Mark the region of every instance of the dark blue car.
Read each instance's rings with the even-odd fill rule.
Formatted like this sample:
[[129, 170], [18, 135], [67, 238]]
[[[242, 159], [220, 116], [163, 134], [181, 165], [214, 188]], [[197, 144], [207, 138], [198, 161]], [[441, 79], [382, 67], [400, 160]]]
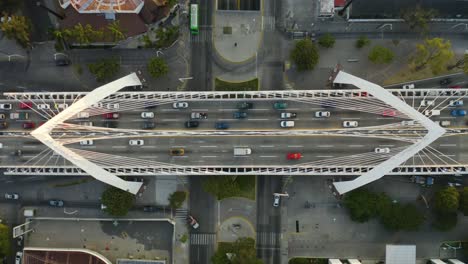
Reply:
[[247, 118], [245, 117], [247, 117], [247, 113], [245, 112], [234, 112], [233, 117], [237, 119]]
[[224, 122], [219, 122], [215, 123], [215, 128], [218, 129], [227, 129], [229, 128], [229, 124]]
[[462, 109], [456, 109], [458, 110], [453, 110], [451, 111], [451, 115], [455, 117], [460, 116], [466, 116], [466, 111]]

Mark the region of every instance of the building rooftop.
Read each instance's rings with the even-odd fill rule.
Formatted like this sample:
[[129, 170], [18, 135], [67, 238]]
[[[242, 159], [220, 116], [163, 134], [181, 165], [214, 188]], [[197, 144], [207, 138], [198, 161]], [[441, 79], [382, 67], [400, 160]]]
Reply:
[[99, 13], [103, 12], [130, 13], [139, 13], [144, 4], [144, 0], [68, 0], [71, 4], [78, 12], [83, 13]]
[[23, 264], [58, 264], [56, 263], [65, 264], [81, 264], [85, 263], [90, 264], [112, 264], [111, 262], [101, 255], [97, 253], [90, 250], [80, 249], [56, 249], [34, 248], [25, 248], [23, 258]]

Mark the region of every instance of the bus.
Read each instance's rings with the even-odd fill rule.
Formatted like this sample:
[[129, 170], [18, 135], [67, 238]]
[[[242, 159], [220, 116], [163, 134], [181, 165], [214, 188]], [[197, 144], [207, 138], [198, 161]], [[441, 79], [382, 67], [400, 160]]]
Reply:
[[190, 30], [193, 35], [197, 35], [199, 33], [198, 16], [198, 4], [191, 4], [190, 7]]

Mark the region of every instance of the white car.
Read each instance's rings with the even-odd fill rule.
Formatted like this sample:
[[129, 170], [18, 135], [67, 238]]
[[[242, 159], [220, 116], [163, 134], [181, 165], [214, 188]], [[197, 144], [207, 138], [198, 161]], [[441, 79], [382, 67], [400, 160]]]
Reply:
[[432, 100], [423, 100], [420, 102], [420, 106], [424, 107], [428, 106], [432, 106], [434, 105], [434, 101]]
[[50, 109], [50, 105], [48, 104], [38, 104], [37, 107], [37, 109], [42, 110], [46, 110]]
[[375, 148], [375, 153], [388, 153], [390, 152], [390, 148], [386, 147], [387, 148]]
[[415, 87], [415, 85], [413, 84], [405, 84], [407, 85], [403, 85], [402, 88], [403, 89], [414, 89]]
[[464, 104], [463, 105], [463, 100], [450, 100], [449, 102], [449, 106], [452, 107], [463, 106]]
[[69, 105], [64, 103], [62, 104], [56, 104], [55, 103], [54, 108], [58, 110], [63, 110], [67, 108], [68, 108]]
[[15, 264], [21, 264], [22, 260], [23, 252], [19, 251], [16, 253], [15, 260]]
[[281, 121], [280, 124], [281, 127], [284, 128], [289, 128], [294, 127], [295, 123], [294, 121]]
[[319, 118], [323, 118], [323, 117], [327, 118], [330, 117], [330, 112], [326, 111], [319, 111], [315, 112], [315, 117]]
[[289, 112], [284, 112], [280, 114], [281, 119], [286, 119], [295, 118], [297, 117], [297, 113]]
[[94, 144], [93, 140], [82, 140], [81, 142], [80, 140], [80, 145], [83, 146], [90, 146]]
[[274, 196], [274, 200], [273, 205], [274, 207], [278, 207], [279, 205], [280, 200], [280, 196], [276, 194]]
[[120, 107], [119, 103], [108, 103], [106, 106], [107, 109], [112, 110], [119, 109]]
[[143, 146], [144, 144], [144, 140], [138, 139], [140, 140], [129, 140], [129, 145], [132, 146]]
[[348, 128], [358, 127], [358, 121], [343, 121], [343, 127]]
[[2, 103], [4, 104], [0, 104], [0, 109], [7, 110], [11, 110], [12, 108], [12, 104], [8, 103]]
[[449, 182], [448, 181], [448, 186], [453, 187], [459, 187], [463, 185], [459, 183]]
[[154, 112], [142, 112], [141, 114], [141, 118], [145, 119], [149, 119], [154, 118], [155, 114], [154, 116]]
[[401, 124], [404, 126], [411, 126], [416, 125], [416, 121], [412, 120], [403, 120], [405, 121], [401, 121]]
[[176, 109], [183, 109], [188, 108], [188, 103], [186, 102], [177, 102], [173, 103], [173, 108]]
[[424, 110], [424, 115], [428, 117], [433, 116], [439, 116], [441, 112], [440, 110], [426, 110], [425, 112]]
[[80, 122], [80, 125], [85, 126], [93, 126], [93, 122], [89, 121], [84, 121], [86, 122]]
[[17, 200], [19, 199], [19, 195], [16, 193], [5, 193], [5, 199], [10, 200]]

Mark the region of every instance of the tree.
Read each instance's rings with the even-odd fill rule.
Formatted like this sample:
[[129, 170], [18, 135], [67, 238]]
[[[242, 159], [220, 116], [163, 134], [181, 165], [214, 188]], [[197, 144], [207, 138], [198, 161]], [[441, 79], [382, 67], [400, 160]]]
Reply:
[[202, 186], [205, 191], [215, 196], [219, 200], [229, 197], [231, 197], [238, 193], [240, 188], [238, 183], [230, 176], [209, 176], [204, 179]]
[[171, 208], [177, 209], [178, 208], [182, 207], [182, 205], [186, 198], [187, 194], [186, 192], [182, 191], [176, 191], [170, 195], [168, 199], [170, 203]]
[[101, 200], [103, 205], [108, 207], [104, 210], [111, 215], [116, 216], [125, 216], [128, 212], [128, 211], [133, 205], [135, 201], [135, 196], [130, 193], [114, 187], [109, 187], [103, 192]]
[[107, 29], [110, 31], [113, 41], [114, 42], [122, 40], [124, 40], [126, 37], [120, 25], [120, 21], [119, 20], [115, 20], [117, 21], [114, 21], [108, 25], [107, 24]]
[[376, 64], [384, 64], [389, 63], [393, 60], [394, 56], [394, 53], [389, 49], [379, 45], [377, 45], [373, 47], [368, 56], [369, 60]]
[[459, 208], [462, 213], [466, 216], [468, 216], [468, 187], [464, 187], [461, 193], [460, 198], [460, 204]]
[[334, 46], [335, 42], [335, 38], [329, 33], [325, 33], [327, 34], [322, 35], [318, 40], [319, 45], [326, 48], [330, 48]]
[[3, 224], [0, 224], [0, 258], [2, 258], [9, 255], [11, 250], [10, 238], [11, 238], [10, 230], [8, 226]]
[[167, 74], [169, 70], [169, 68], [167, 64], [164, 59], [156, 57], [152, 58], [151, 58], [148, 63], [147, 66], [148, 71], [153, 78], [157, 78], [163, 76]]
[[358, 40], [356, 42], [356, 47], [360, 49], [361, 48], [370, 44], [370, 40], [365, 36], [360, 36]]
[[96, 76], [96, 80], [100, 82], [104, 81], [112, 77], [118, 73], [120, 69], [120, 64], [118, 60], [114, 57], [115, 58], [103, 59], [100, 60], [95, 63], [88, 64], [88, 68], [90, 72]]
[[31, 25], [29, 21], [26, 17], [22, 16], [18, 16], [12, 15], [9, 20], [8, 17], [5, 13], [4, 17], [4, 22], [0, 24], [0, 30], [6, 35], [8, 39], [14, 39], [18, 44], [24, 48], [30, 47], [31, 43], [30, 39]]
[[420, 225], [424, 222], [424, 216], [415, 206], [411, 204], [407, 204], [403, 205], [398, 203], [393, 203], [384, 210], [381, 215], [380, 219], [382, 223], [387, 229], [396, 231], [400, 230], [413, 231], [418, 229]]
[[179, 35], [179, 27], [175, 26], [171, 27], [164, 28], [166, 27], [160, 27], [156, 32], [156, 36], [157, 40], [155, 46], [156, 44], [156, 48], [161, 48], [168, 47], [174, 43], [177, 39]]
[[263, 264], [263, 261], [256, 257], [255, 241], [254, 239], [246, 237], [237, 239], [234, 243], [220, 243], [217, 250], [213, 256], [212, 255], [211, 262], [214, 264]]
[[314, 43], [309, 39], [305, 39], [295, 42], [295, 46], [291, 52], [290, 57], [292, 61], [296, 64], [298, 70], [301, 71], [309, 70], [313, 70], [319, 59], [319, 55], [316, 47]]
[[457, 224], [458, 220], [458, 216], [456, 212], [446, 213], [445, 211], [444, 213], [440, 212], [435, 212], [435, 219], [433, 223], [433, 226], [437, 229], [441, 231], [447, 231], [453, 229]]
[[416, 51], [415, 55], [411, 58], [410, 62], [413, 69], [417, 71], [429, 66], [433, 74], [438, 74], [445, 70], [448, 64], [454, 56], [454, 54], [451, 48], [451, 44], [449, 40], [444, 41], [442, 38], [435, 38], [431, 39], [427, 39], [421, 44], [416, 44]]
[[350, 218], [354, 221], [359, 222], [365, 222], [370, 220], [370, 219], [378, 216], [389, 206], [391, 202], [389, 197], [382, 193], [375, 193], [370, 191], [366, 189], [361, 188], [351, 192], [346, 195], [344, 199], [344, 203], [348, 210], [350, 214]]
[[451, 213], [456, 212], [459, 206], [459, 199], [460, 193], [455, 189], [457, 188], [449, 186], [436, 192], [434, 199], [434, 208], [438, 211], [436, 212], [445, 213]]
[[418, 29], [424, 34], [428, 32], [428, 22], [435, 17], [437, 13], [436, 10], [432, 9], [424, 9], [419, 5], [418, 5], [414, 8], [410, 8], [403, 10], [401, 14], [401, 18], [408, 24], [411, 29]]

